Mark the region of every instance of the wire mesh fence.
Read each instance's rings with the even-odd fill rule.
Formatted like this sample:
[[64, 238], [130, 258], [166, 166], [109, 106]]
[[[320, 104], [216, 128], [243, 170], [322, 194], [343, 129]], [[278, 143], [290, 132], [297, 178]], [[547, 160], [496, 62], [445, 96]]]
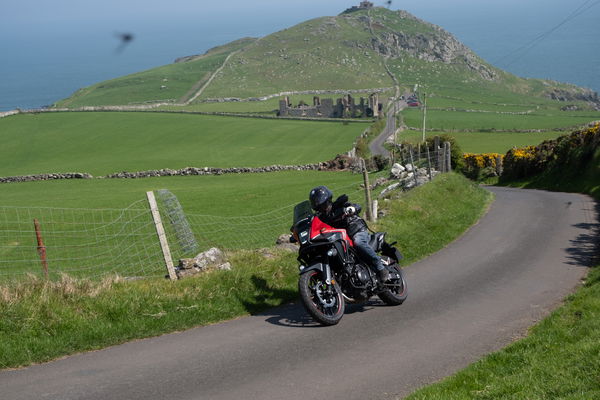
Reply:
[[[156, 227], [147, 200], [142, 199], [123, 209], [46, 208], [42, 207], [14, 207], [0, 206], [0, 282], [19, 278], [31, 274], [44, 276], [46, 265], [49, 278], [54, 279], [65, 273], [75, 277], [96, 278], [115, 273], [127, 277], [166, 276], [165, 261], [157, 235]], [[177, 262], [177, 258], [194, 257], [199, 252], [212, 247], [218, 247], [223, 250], [252, 249], [272, 246], [281, 234], [288, 233], [292, 223], [292, 212], [295, 204], [291, 204], [256, 215], [230, 217], [204, 214], [186, 214], [174, 195], [166, 190], [157, 192], [159, 209], [173, 260]], [[346, 186], [332, 187], [336, 194], [346, 193], [358, 200], [362, 192], [358, 182]], [[39, 232], [35, 228], [34, 220], [38, 220]], [[41, 253], [45, 253], [45, 263], [41, 257]]]
[[[229, 217], [197, 214], [186, 214], [193, 231], [201, 249], [212, 247], [217, 247], [228, 250], [247, 249], [256, 249], [274, 245], [277, 238], [283, 234], [289, 234], [292, 223], [293, 212], [296, 202], [258, 215]], [[336, 194], [346, 194], [359, 203], [364, 190], [359, 186], [361, 182], [357, 182], [350, 185], [330, 188]], [[299, 202], [306, 199], [299, 199]]]
[[[124, 209], [85, 209], [14, 207], [0, 207], [0, 280], [22, 276], [28, 273], [42, 273], [42, 261], [39, 254], [45, 251], [48, 273], [51, 279], [60, 273], [67, 273], [74, 276], [97, 277], [111, 273], [118, 273], [122, 275], [148, 276], [162, 274], [164, 269], [159, 247], [155, 237], [154, 225], [145, 202], [139, 201]], [[34, 219], [39, 222], [39, 233], [35, 228]], [[37, 241], [37, 236], [41, 237], [41, 242]]]
[[452, 157], [451, 144], [448, 142], [440, 142], [438, 138], [430, 143], [413, 145], [411, 144], [398, 144], [394, 145], [393, 154], [394, 161], [403, 165], [410, 165], [419, 168], [428, 168], [435, 171], [444, 172], [448, 172], [452, 170], [451, 155]]

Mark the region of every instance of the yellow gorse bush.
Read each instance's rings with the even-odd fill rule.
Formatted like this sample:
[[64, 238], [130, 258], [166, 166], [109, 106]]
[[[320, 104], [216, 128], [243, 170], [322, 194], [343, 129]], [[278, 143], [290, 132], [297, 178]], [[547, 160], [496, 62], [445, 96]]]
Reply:
[[508, 151], [503, 160], [503, 170], [502, 179], [508, 180], [513, 179], [519, 179], [532, 176], [540, 173], [550, 168], [570, 166], [570, 168], [577, 168], [577, 165], [591, 155], [600, 145], [600, 123], [597, 123], [593, 126], [564, 135], [552, 140], [548, 140], [543, 142], [537, 146], [529, 146], [522, 148], [514, 148]]
[[524, 159], [531, 160], [535, 158], [536, 148], [535, 146], [528, 146], [524, 148], [513, 148], [512, 154], [515, 159]]
[[467, 166], [479, 168], [492, 167], [496, 167], [498, 157], [503, 158], [504, 156], [500, 154], [496, 153], [483, 153], [479, 154], [473, 153], [464, 153], [463, 157], [465, 162]]
[[[474, 178], [480, 177], [482, 170], [486, 169], [490, 169], [492, 175], [496, 171], [498, 159], [502, 160], [504, 156], [500, 154], [496, 153], [483, 153], [479, 154], [471, 153], [464, 153], [463, 156], [465, 166], [464, 167], [464, 171], [467, 176]], [[490, 173], [486, 174], [490, 176]]]

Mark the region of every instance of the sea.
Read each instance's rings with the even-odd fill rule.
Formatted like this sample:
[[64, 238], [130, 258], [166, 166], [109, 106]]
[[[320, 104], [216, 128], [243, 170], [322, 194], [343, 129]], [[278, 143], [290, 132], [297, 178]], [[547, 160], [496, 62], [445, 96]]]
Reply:
[[[257, 4], [256, 9], [246, 9], [243, 15], [230, 12], [219, 16], [218, 8], [213, 15], [200, 21], [196, 18], [137, 18], [129, 24], [125, 18], [113, 23], [98, 19], [89, 22], [81, 19], [45, 23], [42, 18], [29, 26], [9, 19], [0, 23], [0, 111], [45, 107], [69, 96], [78, 89], [105, 80], [172, 63], [176, 58], [202, 53], [211, 48], [244, 37], [260, 37], [289, 27], [308, 19], [340, 13], [339, 4], [334, 1], [330, 6], [299, 8], [288, 11], [284, 8], [264, 10]], [[600, 23], [600, 1], [533, 0], [526, 2], [511, 0], [499, 2], [492, 0], [456, 0], [452, 2], [442, 1], [426, 1], [409, 4], [392, 3], [392, 8], [403, 8], [422, 19], [440, 26], [451, 33], [485, 60], [496, 66], [522, 77], [549, 79], [576, 84], [600, 92]], [[123, 33], [131, 35], [132, 41], [122, 42]]]

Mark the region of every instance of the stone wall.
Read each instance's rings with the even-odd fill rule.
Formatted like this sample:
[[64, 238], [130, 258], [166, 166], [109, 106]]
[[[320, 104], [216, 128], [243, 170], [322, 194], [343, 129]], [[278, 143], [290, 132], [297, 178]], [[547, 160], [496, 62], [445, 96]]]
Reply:
[[57, 180], [64, 179], [131, 179], [152, 177], [173, 176], [216, 175], [231, 174], [254, 173], [265, 173], [283, 171], [306, 171], [310, 170], [323, 171], [353, 169], [353, 165], [350, 156], [344, 155], [339, 155], [335, 159], [320, 163], [299, 165], [276, 165], [252, 168], [246, 167], [217, 168], [213, 167], [205, 167], [201, 168], [193, 167], [188, 167], [176, 170], [170, 169], [165, 169], [130, 172], [125, 171], [94, 178], [91, 174], [74, 172], [72, 173], [55, 173], [19, 176], [0, 177], [0, 183], [11, 183], [37, 181]]
[[278, 97], [297, 95], [308, 95], [313, 94], [315, 95], [338, 94], [342, 95], [346, 94], [367, 93], [379, 93], [396, 90], [392, 87], [387, 87], [383, 88], [363, 89], [351, 89], [315, 90], [293, 91], [286, 91], [268, 95], [259, 97], [243, 98], [237, 98], [233, 97], [225, 98], [211, 98], [205, 99], [201, 102], [235, 102], [258, 101], [263, 101]]
[[94, 177], [92, 175], [85, 173], [71, 172], [73, 173], [54, 173], [44, 174], [30, 175], [18, 176], [0, 177], [0, 183], [13, 183], [18, 182], [41, 181], [51, 180], [74, 179], [91, 179]]

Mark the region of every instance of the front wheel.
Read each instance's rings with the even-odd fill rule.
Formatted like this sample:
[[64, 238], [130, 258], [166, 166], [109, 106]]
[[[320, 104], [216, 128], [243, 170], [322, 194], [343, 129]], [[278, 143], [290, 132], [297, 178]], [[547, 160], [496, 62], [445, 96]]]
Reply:
[[399, 305], [403, 303], [407, 297], [407, 287], [403, 272], [399, 265], [395, 264], [390, 267], [390, 280], [385, 283], [386, 289], [378, 294], [378, 296], [386, 305]]
[[327, 285], [320, 271], [314, 270], [305, 273], [301, 275], [298, 283], [300, 295], [303, 305], [312, 317], [320, 323], [328, 326], [337, 324], [343, 316], [345, 304], [340, 287], [337, 283]]

